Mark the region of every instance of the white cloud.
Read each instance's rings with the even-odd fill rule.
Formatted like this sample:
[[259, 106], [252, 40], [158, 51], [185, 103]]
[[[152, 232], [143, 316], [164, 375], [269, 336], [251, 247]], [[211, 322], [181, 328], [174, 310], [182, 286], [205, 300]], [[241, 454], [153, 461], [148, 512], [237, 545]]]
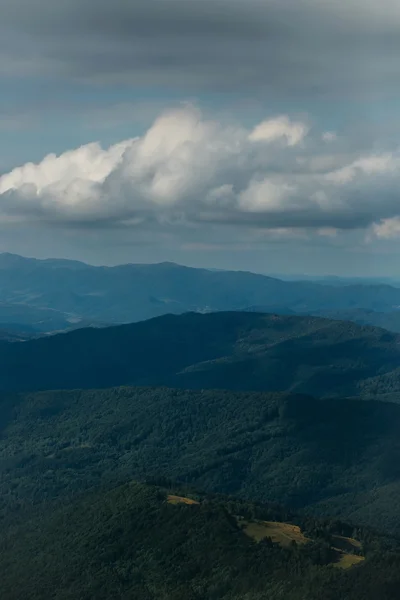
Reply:
[[373, 234], [378, 238], [387, 239], [392, 239], [400, 237], [400, 216], [396, 216], [396, 217], [384, 219], [377, 223], [373, 224], [372, 229]]
[[255, 142], [260, 141], [269, 142], [284, 139], [289, 146], [294, 146], [300, 143], [308, 132], [308, 128], [306, 124], [299, 122], [292, 122], [285, 116], [281, 116], [277, 118], [265, 121], [256, 126], [250, 134], [249, 139]]
[[280, 183], [267, 179], [260, 181], [251, 181], [249, 185], [239, 196], [239, 207], [245, 211], [258, 212], [279, 212], [288, 201], [291, 195], [294, 195], [296, 189], [282, 182]]
[[384, 153], [384, 154], [365, 156], [358, 159], [352, 163], [327, 175], [328, 180], [338, 184], [345, 184], [350, 182], [357, 177], [357, 174], [368, 176], [375, 175], [386, 174], [395, 171], [400, 165], [400, 159], [391, 153]]
[[[66, 152], [59, 156], [52, 154], [45, 157], [42, 162], [38, 164], [28, 163], [0, 177], [0, 195], [4, 194], [9, 191], [21, 191], [28, 187], [38, 197], [45, 194], [51, 195], [56, 199], [60, 193], [65, 194], [69, 187], [79, 184], [86, 185], [101, 183], [110, 175], [120, 162], [127, 148], [133, 143], [131, 139], [111, 147], [105, 152], [98, 143], [92, 143], [81, 147], [75, 150]], [[74, 201], [74, 192], [69, 198]]]
[[397, 232], [400, 209], [397, 192], [400, 182], [400, 152], [366, 153], [357, 157], [333, 153], [331, 144], [327, 154], [321, 133], [310, 134], [308, 125], [283, 116], [263, 121], [250, 131], [244, 127], [205, 119], [201, 112], [190, 104], [161, 114], [142, 137], [129, 139], [105, 149], [95, 142], [57, 156], [49, 155], [38, 164], [28, 163], [0, 177], [0, 221], [12, 219], [85, 225], [90, 227], [123, 224], [128, 227], [144, 227], [150, 223], [162, 227], [195, 223], [233, 224], [273, 231], [313, 230], [318, 236], [335, 237], [341, 230], [370, 229], [376, 237], [393, 237]]

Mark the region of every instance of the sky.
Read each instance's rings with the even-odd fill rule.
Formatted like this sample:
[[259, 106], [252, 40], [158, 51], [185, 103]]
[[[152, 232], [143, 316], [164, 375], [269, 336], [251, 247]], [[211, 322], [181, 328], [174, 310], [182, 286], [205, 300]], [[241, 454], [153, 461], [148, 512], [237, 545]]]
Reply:
[[400, 277], [400, 2], [389, 0], [173, 0], [0, 0], [0, 250], [29, 256], [74, 258], [97, 264], [173, 261], [188, 265], [268, 272]]

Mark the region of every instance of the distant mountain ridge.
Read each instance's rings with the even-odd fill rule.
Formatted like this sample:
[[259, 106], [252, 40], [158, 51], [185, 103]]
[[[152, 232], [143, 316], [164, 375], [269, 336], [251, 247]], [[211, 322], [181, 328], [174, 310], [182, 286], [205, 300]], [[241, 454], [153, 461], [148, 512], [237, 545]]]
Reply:
[[97, 329], [90, 328], [16, 344], [0, 343], [0, 390], [24, 390], [90, 388], [126, 385], [174, 386], [184, 388], [222, 388], [240, 390], [288, 391], [323, 396], [353, 396], [376, 397], [377, 393], [391, 394], [396, 401], [400, 392], [398, 369], [400, 362], [400, 335], [377, 328], [307, 316], [284, 316], [242, 312], [221, 312], [208, 314], [188, 313], [178, 316], [168, 315], [133, 324]]
[[[386, 284], [358, 284], [341, 286], [305, 281], [283, 281], [272, 277], [241, 271], [222, 271], [187, 267], [168, 262], [153, 264], [129, 264], [112, 267], [93, 266], [77, 261], [57, 259], [40, 260], [9, 254], [0, 254], [0, 327], [7, 325], [7, 316], [2, 321], [1, 306], [14, 306], [20, 310], [20, 325], [27, 324], [40, 331], [50, 332], [70, 328], [71, 320], [76, 326], [135, 322], [166, 314], [180, 314], [191, 311], [205, 312], [241, 310], [251, 306], [263, 306], [271, 312], [285, 310], [291, 313], [316, 313], [320, 311], [351, 311], [355, 309], [371, 310], [385, 313], [396, 311], [400, 305], [400, 289]], [[53, 323], [51, 318], [43, 324], [40, 315], [36, 321], [29, 316], [33, 310], [53, 310], [57, 320]]]

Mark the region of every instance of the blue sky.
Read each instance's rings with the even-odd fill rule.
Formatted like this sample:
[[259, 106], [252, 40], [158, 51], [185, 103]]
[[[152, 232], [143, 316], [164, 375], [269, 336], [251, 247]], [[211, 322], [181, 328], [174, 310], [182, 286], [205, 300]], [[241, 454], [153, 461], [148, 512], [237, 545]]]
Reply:
[[324, 3], [316, 0], [213, 0], [138, 0], [134, 2], [95, 0], [0, 0], [0, 84], [0, 250], [41, 257], [52, 256], [76, 258], [99, 264], [169, 260], [197, 266], [250, 269], [265, 272], [400, 276], [399, 136], [400, 6], [393, 0], [373, 4], [354, 0]]

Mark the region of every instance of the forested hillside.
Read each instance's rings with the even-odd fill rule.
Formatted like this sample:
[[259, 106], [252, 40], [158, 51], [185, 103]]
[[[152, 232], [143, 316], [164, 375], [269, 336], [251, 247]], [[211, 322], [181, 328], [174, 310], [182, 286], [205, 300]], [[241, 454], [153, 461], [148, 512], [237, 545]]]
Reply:
[[358, 308], [347, 310], [325, 310], [313, 312], [313, 315], [331, 319], [336, 319], [346, 321], [352, 321], [361, 325], [372, 325], [377, 327], [381, 327], [390, 331], [400, 332], [400, 310], [384, 312], [369, 310]]
[[0, 573], [2, 596], [10, 600], [70, 600], [78, 598], [82, 600], [157, 600], [161, 599], [192, 600], [318, 600], [325, 597], [331, 600], [394, 600], [400, 597], [400, 553], [395, 541], [378, 538], [359, 530], [360, 542], [354, 540], [354, 551], [366, 555], [356, 561], [359, 565], [348, 568], [352, 562], [339, 562], [341, 553], [333, 547], [350, 541], [339, 535], [353, 530], [341, 523], [325, 521], [320, 523], [300, 519], [307, 526], [304, 542], [286, 544], [272, 541], [268, 536], [258, 542], [245, 532], [238, 515], [248, 520], [278, 518], [280, 510], [211, 497], [194, 504], [168, 503], [167, 490], [131, 483], [110, 491], [100, 490], [68, 505], [32, 518], [22, 526], [0, 532]]
[[[400, 363], [400, 337], [381, 329], [310, 317], [291, 317], [234, 312], [203, 315], [192, 313], [179, 316], [170, 315], [135, 324], [101, 329], [85, 329], [17, 344], [0, 343], [0, 390], [26, 390], [107, 387], [119, 385], [164, 385], [188, 388], [226, 388], [240, 390], [293, 391], [321, 396], [370, 395], [370, 378], [385, 378], [385, 390], [396, 400], [400, 391], [400, 383], [397, 377], [390, 377]], [[375, 379], [371, 389], [376, 390]]]
[[[340, 310], [328, 309], [313, 310], [301, 312], [297, 314], [309, 314], [313, 316], [344, 321], [350, 321], [362, 325], [370, 325], [383, 328], [395, 332], [400, 332], [400, 310], [381, 312], [375, 310], [360, 308], [341, 309]], [[253, 306], [245, 308], [247, 312], [270, 313], [274, 313], [284, 315], [293, 315], [297, 313], [283, 305], [278, 304], [274, 306]]]
[[[400, 477], [400, 336], [382, 329], [322, 317], [232, 312], [171, 314], [128, 325], [86, 329], [21, 342], [35, 333], [35, 324], [26, 334], [18, 322], [0, 335], [0, 573], [5, 599], [59, 600], [126, 598], [153, 599], [302, 600], [336, 599], [397, 598], [399, 557], [395, 551], [367, 536], [369, 551], [354, 541], [349, 557], [333, 545], [331, 530], [315, 525], [308, 534], [295, 530], [299, 543], [282, 546], [271, 543], [259, 518], [282, 522], [270, 531], [291, 531], [292, 510], [302, 511], [301, 526], [311, 517], [348, 520], [349, 534], [365, 526], [399, 535]], [[161, 484], [167, 489], [203, 489], [202, 503], [184, 507], [167, 504], [165, 490], [127, 483], [133, 479]], [[253, 509], [240, 520], [245, 501], [273, 503], [289, 507], [262, 517]], [[86, 272], [86, 265], [65, 263], [61, 267], [76, 275]], [[228, 505], [210, 499], [214, 492], [238, 497]], [[31, 317], [43, 316], [44, 331], [49, 313], [38, 308]], [[356, 565], [344, 573], [336, 565]], [[59, 270], [51, 261], [45, 268]]]
[[248, 499], [273, 502], [307, 510], [311, 514], [336, 516], [400, 534], [398, 515], [400, 510], [400, 405], [352, 400], [320, 400], [298, 395], [157, 389], [117, 388], [112, 390], [45, 392], [31, 394], [3, 395], [1, 399], [0, 479], [0, 515], [5, 520], [45, 500], [70, 497], [86, 488], [95, 488], [105, 482], [122, 483], [133, 477], [143, 480], [162, 477], [194, 485], [200, 489], [234, 494]]

